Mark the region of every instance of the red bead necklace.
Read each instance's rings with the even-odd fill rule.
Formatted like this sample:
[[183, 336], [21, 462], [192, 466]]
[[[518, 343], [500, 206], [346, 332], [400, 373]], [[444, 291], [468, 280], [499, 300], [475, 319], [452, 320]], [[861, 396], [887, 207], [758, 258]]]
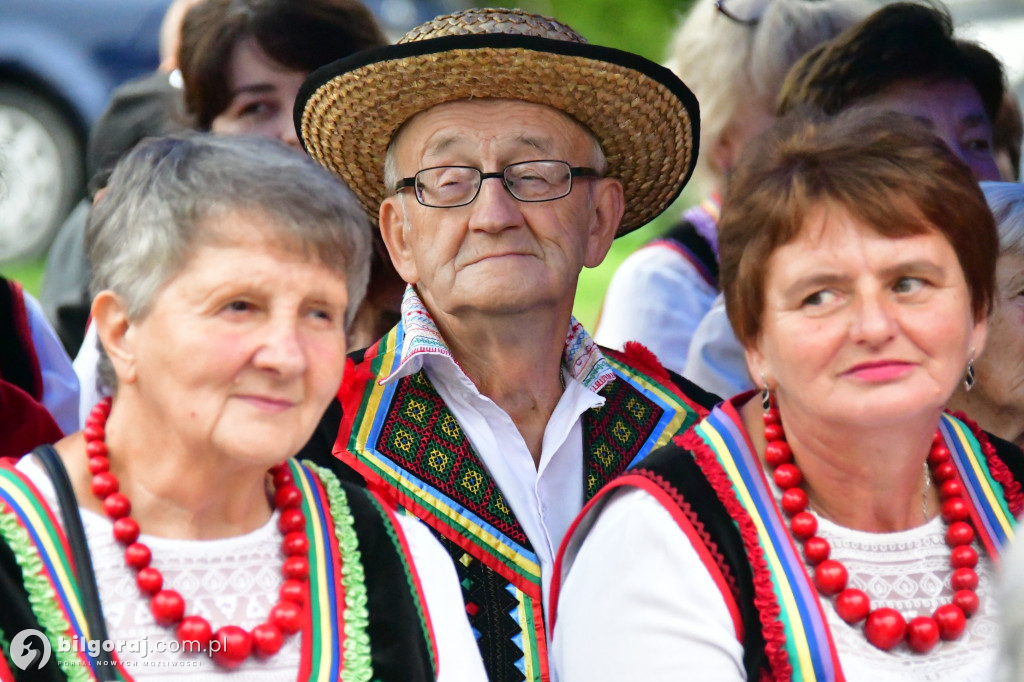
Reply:
[[915, 617], [909, 623], [893, 608], [871, 608], [869, 596], [861, 590], [847, 587], [848, 571], [841, 562], [829, 558], [831, 548], [827, 540], [817, 535], [817, 518], [808, 511], [809, 501], [806, 493], [801, 487], [803, 477], [793, 458], [785, 436], [778, 410], [772, 407], [764, 413], [766, 447], [765, 458], [772, 470], [773, 480], [782, 490], [781, 507], [790, 519], [790, 527], [794, 537], [802, 542], [804, 557], [814, 568], [813, 582], [821, 594], [833, 598], [838, 616], [851, 625], [864, 621], [864, 632], [869, 642], [880, 649], [890, 650], [904, 641], [913, 652], [926, 653], [940, 640], [957, 639], [965, 629], [966, 619], [977, 611], [980, 602], [976, 593], [978, 553], [971, 545], [974, 535], [963, 486], [958, 479], [955, 465], [940, 433], [936, 433], [927, 459], [932, 478], [940, 485], [941, 515], [947, 525], [946, 542], [952, 548], [950, 563], [953, 569], [951, 579], [954, 595], [951, 602], [938, 607], [933, 614]]
[[206, 619], [198, 615], [185, 615], [185, 601], [178, 591], [163, 588], [163, 576], [159, 570], [151, 566], [151, 551], [145, 544], [138, 542], [140, 531], [138, 523], [130, 516], [131, 504], [127, 496], [119, 491], [119, 481], [111, 471], [105, 437], [105, 426], [113, 400], [107, 397], [95, 406], [88, 417], [83, 431], [92, 479], [91, 490], [102, 502], [104, 513], [113, 520], [113, 535], [125, 548], [125, 563], [136, 571], [136, 582], [142, 593], [150, 598], [150, 608], [157, 623], [168, 627], [175, 626], [177, 639], [184, 644], [182, 651], [204, 650], [209, 652], [215, 663], [226, 668], [236, 668], [253, 653], [261, 657], [268, 657], [278, 652], [286, 636], [301, 630], [308, 583], [308, 540], [305, 533], [305, 517], [301, 509], [301, 494], [286, 463], [270, 469], [275, 488], [274, 505], [280, 512], [278, 526], [283, 535], [282, 550], [285, 557], [282, 567], [283, 582], [279, 594], [279, 600], [271, 610], [266, 621], [248, 631], [236, 625], [226, 625], [214, 632]]

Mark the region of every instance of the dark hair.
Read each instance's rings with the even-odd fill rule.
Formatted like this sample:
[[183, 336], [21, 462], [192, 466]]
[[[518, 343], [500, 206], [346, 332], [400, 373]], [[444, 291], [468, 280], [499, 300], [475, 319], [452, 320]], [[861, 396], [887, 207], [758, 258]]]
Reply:
[[387, 41], [371, 12], [357, 0], [203, 0], [188, 10], [182, 25], [178, 61], [184, 84], [185, 109], [199, 130], [208, 130], [213, 120], [229, 106], [231, 97], [227, 73], [235, 46], [251, 37], [270, 58], [291, 70], [308, 72], [361, 50], [384, 45]]
[[1007, 90], [1000, 109], [992, 124], [993, 132], [993, 152], [1005, 151], [1010, 161], [1013, 182], [1020, 178], [1021, 147], [1024, 136], [1024, 124], [1020, 108], [1015, 95], [1011, 90]]
[[1004, 82], [1002, 66], [997, 58], [978, 44], [954, 38], [952, 21], [948, 13], [933, 6], [902, 2], [885, 6], [832, 40], [817, 47], [797, 62], [788, 74], [779, 97], [777, 112], [781, 115], [799, 106], [812, 106], [831, 116], [904, 80], [928, 82], [963, 79], [971, 83], [978, 92], [990, 121], [994, 121], [1002, 103]]
[[917, 120], [900, 114], [856, 108], [830, 119], [817, 112], [796, 111], [781, 119], [745, 149], [733, 173], [724, 198], [719, 229], [721, 278], [729, 319], [742, 345], [750, 347], [760, 334], [769, 257], [778, 248], [798, 238], [810, 213], [825, 205], [837, 206], [878, 234], [894, 239], [936, 230], [945, 237], [955, 251], [967, 282], [975, 320], [983, 319], [991, 308], [995, 287], [994, 276], [998, 247], [996, 227], [983, 195], [969, 167], [956, 157], [940, 139]]

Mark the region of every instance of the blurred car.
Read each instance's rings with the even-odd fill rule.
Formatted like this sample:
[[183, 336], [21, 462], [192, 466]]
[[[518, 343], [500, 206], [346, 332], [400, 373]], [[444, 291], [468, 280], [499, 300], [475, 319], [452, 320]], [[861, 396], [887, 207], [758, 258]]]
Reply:
[[72, 206], [81, 195], [84, 185], [84, 151], [87, 132], [102, 112], [112, 89], [122, 82], [157, 67], [159, 26], [169, 0], [5, 0], [0, 3], [0, 262], [29, 257], [42, 253]]

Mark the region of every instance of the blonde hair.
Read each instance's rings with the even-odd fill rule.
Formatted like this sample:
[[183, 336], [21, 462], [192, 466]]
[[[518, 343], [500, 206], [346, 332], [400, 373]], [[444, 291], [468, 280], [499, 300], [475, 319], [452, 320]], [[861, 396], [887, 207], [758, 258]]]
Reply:
[[726, 11], [738, 19], [757, 20], [754, 26], [738, 22], [716, 8], [715, 0], [697, 0], [685, 20], [676, 31], [666, 66], [678, 75], [696, 95], [701, 109], [701, 152], [697, 164], [697, 172], [706, 181], [720, 182], [723, 170], [710, 167], [710, 154], [705, 153], [719, 140], [738, 112], [763, 100], [773, 104], [792, 65], [803, 55], [821, 43], [831, 39], [869, 14], [873, 6], [862, 0], [721, 0]]

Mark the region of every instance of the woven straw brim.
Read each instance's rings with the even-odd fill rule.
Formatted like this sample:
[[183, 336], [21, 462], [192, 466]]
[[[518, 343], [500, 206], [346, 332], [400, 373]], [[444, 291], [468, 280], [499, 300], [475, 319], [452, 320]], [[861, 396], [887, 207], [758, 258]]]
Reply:
[[307, 79], [296, 101], [296, 125], [311, 156], [346, 182], [359, 198], [372, 220], [376, 221], [381, 200], [389, 193], [384, 186], [383, 171], [386, 148], [401, 124], [421, 111], [445, 102], [474, 98], [505, 98], [543, 104], [565, 112], [586, 126], [599, 139], [608, 161], [606, 176], [619, 178], [625, 189], [625, 212], [618, 234], [622, 235], [651, 221], [674, 201], [689, 178], [696, 162], [699, 118], [696, 98], [670, 71], [641, 57], [609, 48], [527, 36], [486, 34], [440, 38], [380, 48], [355, 55], [316, 71]]

